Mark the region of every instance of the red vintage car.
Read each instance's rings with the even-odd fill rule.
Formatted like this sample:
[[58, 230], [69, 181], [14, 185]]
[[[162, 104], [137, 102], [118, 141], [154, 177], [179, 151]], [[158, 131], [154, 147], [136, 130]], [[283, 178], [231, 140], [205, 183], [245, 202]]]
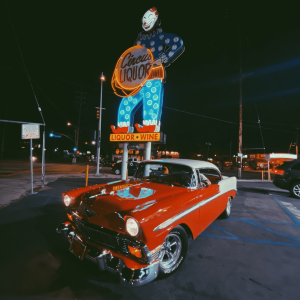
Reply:
[[223, 177], [218, 168], [214, 164], [203, 161], [179, 159], [148, 160], [140, 163], [134, 177], [130, 179], [76, 189], [63, 193], [63, 200], [67, 210], [68, 220], [61, 223], [57, 229], [57, 233], [63, 233], [70, 244], [69, 250], [81, 260], [85, 258], [97, 263], [101, 270], [106, 270], [118, 274], [123, 285], [138, 286], [154, 280], [158, 275], [163, 277], [174, 273], [182, 264], [187, 254], [189, 237], [194, 239], [221, 215], [225, 218], [230, 215], [232, 200], [236, 194], [236, 177]]

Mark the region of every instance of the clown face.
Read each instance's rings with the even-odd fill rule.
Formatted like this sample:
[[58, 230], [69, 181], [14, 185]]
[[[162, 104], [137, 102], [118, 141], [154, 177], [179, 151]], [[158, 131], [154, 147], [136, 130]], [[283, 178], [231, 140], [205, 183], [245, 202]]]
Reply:
[[142, 19], [142, 27], [144, 30], [145, 31], [149, 31], [154, 27], [156, 20], [157, 22], [158, 17], [158, 13], [155, 7], [149, 9], [144, 15]]

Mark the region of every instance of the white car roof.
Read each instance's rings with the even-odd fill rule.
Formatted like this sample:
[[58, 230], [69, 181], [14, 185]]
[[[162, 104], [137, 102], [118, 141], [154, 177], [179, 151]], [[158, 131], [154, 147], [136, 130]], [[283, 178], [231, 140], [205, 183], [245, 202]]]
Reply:
[[155, 159], [151, 160], [147, 160], [142, 162], [153, 162], [170, 163], [183, 165], [191, 167], [192, 169], [205, 168], [212, 168], [219, 171], [218, 167], [212, 163], [206, 161], [187, 159]]

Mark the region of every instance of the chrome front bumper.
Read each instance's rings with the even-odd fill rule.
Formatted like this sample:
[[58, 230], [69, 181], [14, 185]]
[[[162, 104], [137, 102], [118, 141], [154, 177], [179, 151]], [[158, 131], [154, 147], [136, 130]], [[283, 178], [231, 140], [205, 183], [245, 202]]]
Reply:
[[[129, 286], [134, 287], [143, 285], [152, 281], [158, 276], [159, 266], [159, 262], [158, 260], [148, 265], [147, 267], [139, 269], [131, 269], [127, 267], [124, 263], [122, 259], [113, 256], [110, 250], [104, 248], [101, 250], [97, 249], [97, 251], [91, 249], [85, 257], [86, 258], [94, 263], [96, 263], [101, 271], [108, 271], [112, 273], [120, 275], [120, 283], [125, 286]], [[74, 231], [70, 222], [62, 222], [56, 230], [58, 233], [62, 233], [67, 240], [71, 243], [73, 239], [76, 235]]]

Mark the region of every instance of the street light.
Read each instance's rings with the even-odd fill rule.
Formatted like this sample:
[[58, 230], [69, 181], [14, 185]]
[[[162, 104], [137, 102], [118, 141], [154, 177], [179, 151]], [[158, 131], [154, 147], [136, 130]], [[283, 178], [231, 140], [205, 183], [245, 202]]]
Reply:
[[102, 97], [103, 81], [105, 81], [105, 77], [104, 76], [102, 71], [100, 79], [101, 83], [100, 96], [100, 116], [98, 126], [98, 131], [97, 148], [97, 166], [96, 175], [99, 175], [99, 169], [100, 155], [101, 137], [101, 129], [102, 111]]
[[75, 142], [74, 140], [75, 144], [75, 147], [78, 148], [77, 140], [76, 136], [77, 130], [77, 125], [75, 125], [69, 122], [67, 122], [67, 126], [74, 126], [75, 128], [74, 133], [75, 131]]

